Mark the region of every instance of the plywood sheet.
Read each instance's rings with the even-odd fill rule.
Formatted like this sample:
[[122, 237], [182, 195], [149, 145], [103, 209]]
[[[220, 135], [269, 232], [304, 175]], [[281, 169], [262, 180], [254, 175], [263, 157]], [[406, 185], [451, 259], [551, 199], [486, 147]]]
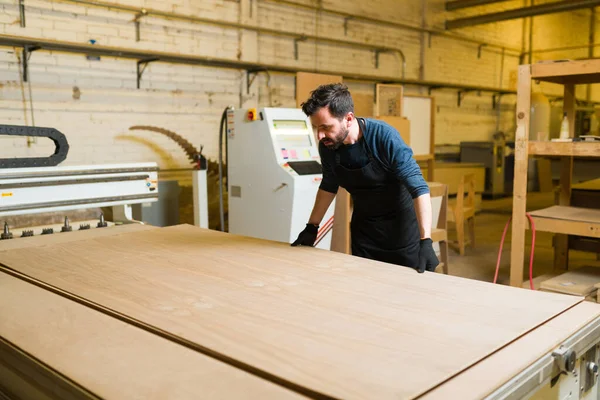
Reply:
[[563, 220], [593, 223], [600, 223], [600, 210], [596, 209], [585, 208], [564, 206], [552, 206], [547, 208], [530, 212], [531, 216]]
[[[434, 165], [434, 180], [448, 185], [448, 193], [452, 195], [457, 193], [458, 188], [460, 181], [462, 175], [471, 174], [472, 172], [476, 177], [475, 193], [482, 193], [485, 189], [485, 168], [483, 164], [469, 163], [460, 163], [436, 162]], [[427, 175], [427, 167], [422, 167], [422, 172], [424, 176]]]
[[422, 394], [566, 309], [581, 301], [580, 297], [530, 291], [439, 274], [419, 274], [414, 270], [309, 247], [291, 248], [289, 244], [270, 242], [187, 226], [177, 226], [65, 244], [1, 252], [0, 262], [33, 277], [146, 324], [147, 329], [159, 329], [217, 357], [224, 356], [235, 361], [240, 368], [256, 368], [269, 378], [332, 397], [347, 398], [409, 399]]
[[451, 399], [472, 400], [484, 398], [516, 376], [540, 358], [552, 351], [563, 341], [596, 319], [600, 317], [600, 305], [587, 302], [582, 302], [539, 327], [534, 331], [519, 339], [485, 359], [479, 363], [421, 397], [422, 400], [444, 400]]
[[407, 119], [403, 117], [391, 116], [378, 116], [374, 118], [380, 120], [381, 120], [393, 127], [396, 131], [397, 130], [404, 142], [409, 146], [411, 146], [411, 122]]
[[595, 285], [600, 283], [600, 267], [586, 266], [570, 271], [545, 281], [541, 283], [540, 288], [544, 290], [581, 296], [587, 296], [596, 290]]
[[321, 84], [340, 83], [344, 80], [342, 76], [301, 72], [296, 73], [296, 104], [299, 109], [302, 103], [306, 101], [310, 96], [311, 92], [315, 90]]
[[572, 191], [578, 190], [587, 191], [600, 191], [600, 179], [594, 179], [575, 184], [574, 183], [571, 187]]
[[354, 112], [355, 116], [360, 117], [367, 117], [373, 115], [375, 115], [374, 111], [375, 107], [374, 102], [374, 97], [373, 95], [358, 93], [352, 93], [352, 96], [354, 104]]
[[158, 228], [150, 225], [132, 224], [125, 224], [127, 225], [113, 226], [102, 228], [96, 228], [88, 230], [78, 230], [70, 232], [56, 232], [52, 234], [35, 236], [22, 238], [18, 237], [8, 240], [0, 240], [0, 251], [40, 246], [43, 245], [50, 245], [60, 243], [66, 243], [93, 238], [118, 235], [118, 234], [132, 232], [138, 232]]
[[[304, 397], [236, 368], [119, 320], [4, 273], [0, 272], [0, 337], [31, 356], [17, 365], [3, 366], [10, 369], [17, 368], [26, 371], [38, 362], [49, 365], [58, 375], [71, 380], [77, 386], [103, 399], [163, 399], [167, 398], [188, 399], [244, 399], [299, 399]], [[39, 386], [38, 393], [48, 389], [56, 395], [56, 387], [42, 388], [43, 383], [36, 379], [35, 386]], [[11, 385], [6, 374], [0, 377], [0, 385]]]

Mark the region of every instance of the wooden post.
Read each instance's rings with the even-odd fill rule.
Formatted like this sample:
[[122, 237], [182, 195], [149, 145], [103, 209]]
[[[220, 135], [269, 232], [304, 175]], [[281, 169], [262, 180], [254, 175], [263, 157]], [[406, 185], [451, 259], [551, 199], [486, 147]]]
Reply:
[[[572, 179], [573, 161], [573, 157], [569, 156], [563, 156], [561, 160], [560, 187], [559, 201], [559, 205], [566, 206], [570, 205]], [[575, 137], [575, 84], [564, 84], [564, 112], [566, 112], [569, 123], [569, 137]], [[554, 264], [554, 269], [567, 269], [568, 263], [568, 235], [560, 234], [556, 234], [554, 240], [555, 251]]]
[[430, 96], [431, 100], [430, 123], [430, 154], [431, 158], [427, 162], [428, 167], [427, 176], [428, 181], [434, 181], [434, 176], [435, 154], [435, 98]]
[[346, 254], [351, 254], [350, 235], [351, 205], [351, 199], [349, 193], [341, 187], [337, 191], [335, 206], [334, 217], [334, 221], [332, 233], [332, 238], [330, 250]]
[[530, 121], [531, 83], [531, 65], [521, 65], [519, 68], [517, 96], [517, 126], [515, 138], [515, 157], [514, 178], [512, 224], [511, 259], [510, 274], [510, 286], [521, 287], [523, 282], [523, 268], [525, 244], [526, 205], [528, 174], [528, 148]]

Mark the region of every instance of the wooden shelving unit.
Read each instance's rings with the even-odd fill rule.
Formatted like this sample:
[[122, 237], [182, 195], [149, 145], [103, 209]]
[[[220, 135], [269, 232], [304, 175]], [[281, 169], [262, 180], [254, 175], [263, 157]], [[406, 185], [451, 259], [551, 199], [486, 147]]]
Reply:
[[567, 114], [570, 138], [574, 137], [575, 119], [575, 89], [577, 84], [587, 84], [600, 83], [600, 60], [562, 61], [523, 65], [519, 67], [517, 95], [517, 128], [515, 142], [515, 166], [513, 204], [510, 286], [522, 287], [525, 261], [525, 234], [530, 224], [526, 215], [528, 162], [529, 156], [552, 156], [561, 158], [560, 190], [558, 204], [548, 208], [529, 212], [535, 225], [536, 230], [555, 233], [554, 247], [555, 245], [554, 265], [555, 269], [566, 269], [568, 262], [568, 235], [575, 235], [600, 238], [600, 211], [570, 206], [572, 176], [573, 170], [573, 157], [600, 157], [600, 143], [580, 142], [551, 142], [529, 141], [531, 86], [532, 80], [550, 82], [563, 85], [564, 91], [564, 110]]

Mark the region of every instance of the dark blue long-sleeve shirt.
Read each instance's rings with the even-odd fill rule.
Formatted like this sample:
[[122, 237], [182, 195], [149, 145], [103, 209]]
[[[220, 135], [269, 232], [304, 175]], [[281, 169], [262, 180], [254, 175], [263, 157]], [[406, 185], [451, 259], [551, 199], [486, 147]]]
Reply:
[[332, 150], [320, 143], [319, 148], [323, 173], [323, 179], [320, 185], [320, 189], [333, 193], [337, 193], [339, 186], [334, 170], [336, 163], [335, 157], [336, 151], [340, 156], [340, 165], [350, 169], [360, 168], [368, 164], [369, 160], [365, 142], [371, 150], [375, 159], [382, 164], [385, 170], [396, 176], [399, 182], [405, 185], [413, 199], [429, 192], [429, 188], [423, 176], [419, 166], [413, 157], [413, 151], [403, 140], [397, 130], [381, 120], [365, 118], [366, 128], [362, 138], [353, 144], [340, 146], [337, 150]]

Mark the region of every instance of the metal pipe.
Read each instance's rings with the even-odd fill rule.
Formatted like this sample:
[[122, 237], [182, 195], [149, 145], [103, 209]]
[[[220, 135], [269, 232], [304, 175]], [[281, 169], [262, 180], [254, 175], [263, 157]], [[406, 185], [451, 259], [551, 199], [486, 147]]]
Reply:
[[291, 66], [271, 64], [203, 56], [188, 55], [139, 49], [134, 49], [78, 43], [0, 34], [0, 46], [17, 47], [34, 46], [38, 49], [60, 51], [81, 54], [90, 54], [137, 60], [151, 60], [161, 62], [183, 64], [246, 70], [268, 70], [272, 72], [290, 73], [303, 72], [317, 73], [329, 75], [341, 75], [344, 80], [364, 82], [384, 82], [436, 88], [443, 88], [507, 94], [516, 94], [517, 91], [492, 87], [477, 86], [454, 83], [431, 81], [376, 75], [368, 75], [352, 73], [343, 73], [315, 68], [306, 68]]
[[[513, 54], [506, 54], [515, 57], [519, 57], [520, 53], [519, 49], [507, 47], [501, 44], [482, 41], [465, 36], [440, 30], [439, 30], [383, 20], [370, 17], [360, 16], [348, 13], [330, 9], [316, 7], [287, 0], [262, 0], [316, 11], [323, 12], [351, 19], [375, 24], [428, 33], [432, 35], [436, 35], [460, 41], [481, 45], [485, 45], [488, 47], [487, 51], [499, 53], [504, 48]], [[153, 15], [161, 17], [187, 20], [191, 22], [202, 22], [219, 26], [226, 26], [239, 29], [246, 29], [255, 30], [260, 28], [249, 26], [241, 26], [227, 22], [201, 18], [155, 10], [151, 10]], [[62, 1], [82, 4], [86, 5], [139, 13], [140, 9], [130, 6], [92, 0], [60, 0]], [[271, 35], [283, 34], [287, 33], [271, 29]], [[300, 37], [300, 34], [288, 33], [296, 37]], [[496, 48], [499, 50], [493, 50], [490, 48]]]
[[586, 49], [600, 47], [600, 43], [596, 44], [597, 43], [594, 43], [585, 45], [570, 46], [560, 47], [543, 49], [535, 50], [531, 53], [537, 54], [551, 52], [565, 51], [569, 50]]
[[271, 2], [314, 11], [324, 12], [341, 17], [345, 19], [352, 19], [352, 20], [375, 24], [379, 26], [386, 26], [428, 33], [432, 35], [436, 35], [456, 40], [481, 45], [485, 45], [489, 48], [498, 48], [498, 55], [503, 48], [514, 54], [506, 54], [516, 57], [520, 54], [519, 49], [507, 47], [501, 44], [487, 42], [471, 38], [466, 36], [435, 29], [384, 20], [366, 16], [361, 16], [346, 12], [325, 8], [320, 8], [307, 4], [303, 4], [288, 0], [261, 0], [267, 2]]
[[312, 41], [359, 48], [371, 50], [378, 52], [401, 52], [401, 50], [392, 47], [372, 45], [354, 41], [322, 37], [322, 36], [284, 31], [236, 22], [222, 21], [212, 19], [181, 14], [171, 13], [152, 9], [144, 8], [140, 9], [135, 7], [123, 5], [118, 5], [92, 0], [63, 0], [66, 1], [93, 6], [113, 8], [123, 11], [128, 11], [136, 14], [134, 22], [138, 21], [140, 15], [149, 16], [160, 16], [160, 17], [177, 19], [200, 23], [237, 29], [241, 29], [254, 31], [260, 34], [265, 34], [275, 36], [281, 36], [293, 38], [297, 40], [312, 40]]
[[[500, 128], [501, 108], [501, 103], [502, 95], [498, 95], [498, 100], [496, 104], [497, 109], [496, 124], [496, 128], [495, 133], [499, 132]], [[499, 84], [499, 88], [502, 88], [503, 81], [504, 65], [505, 57], [503, 53], [501, 59], [500, 73]]]
[[[531, 64], [532, 62], [533, 41], [533, 17], [529, 17], [529, 34], [528, 55], [528, 63]], [[530, 6], [534, 6], [534, 0], [530, 0]]]
[[508, 0], [456, 0], [452, 1], [448, 1], [444, 4], [447, 11], [452, 11], [472, 7], [478, 6], [507, 1]]
[[[425, 70], [426, 48], [426, 39], [427, 32], [421, 32], [420, 55], [419, 75], [419, 79], [424, 80], [425, 78]], [[425, 29], [427, 25], [426, 13], [427, 9], [427, 0], [421, 0], [421, 27]]]
[[19, 5], [20, 21], [20, 25], [21, 27], [25, 27], [26, 26], [26, 22], [25, 9], [24, 0], [19, 0]]
[[[596, 13], [595, 8], [592, 7], [590, 10], [589, 33], [588, 42], [589, 45], [588, 50], [588, 58], [594, 58], [594, 49], [593, 45], [595, 41], [595, 35]], [[591, 84], [587, 84], [586, 99], [590, 102], [592, 95], [592, 88]]]
[[406, 78], [405, 77], [406, 67], [406, 58], [402, 50], [397, 49], [395, 53], [399, 55], [401, 59], [401, 63], [402, 67], [401, 74], [402, 79]]
[[[523, 18], [522, 23], [522, 27], [521, 48], [521, 53], [519, 57], [519, 64], [524, 64], [524, 58], [526, 54], [526, 40], [527, 20]], [[523, 0], [523, 6], [527, 6], [527, 0]]]
[[236, 22], [224, 21], [181, 14], [171, 13], [158, 10], [121, 5], [91, 0], [62, 0], [65, 1], [94, 6], [112, 8], [124, 11], [128, 11], [139, 15], [156, 16], [212, 25], [237, 29], [251, 30], [261, 34], [265, 34], [275, 36], [281, 36], [299, 39], [306, 39], [340, 45], [345, 45], [372, 50], [389, 51], [396, 51], [396, 48], [366, 44], [360, 42], [329, 38], [309, 34], [284, 31]]
[[448, 30], [489, 23], [515, 19], [569, 11], [597, 6], [600, 5], [600, 0], [564, 0], [556, 2], [543, 4], [500, 12], [456, 19], [446, 21], [446, 29]]

